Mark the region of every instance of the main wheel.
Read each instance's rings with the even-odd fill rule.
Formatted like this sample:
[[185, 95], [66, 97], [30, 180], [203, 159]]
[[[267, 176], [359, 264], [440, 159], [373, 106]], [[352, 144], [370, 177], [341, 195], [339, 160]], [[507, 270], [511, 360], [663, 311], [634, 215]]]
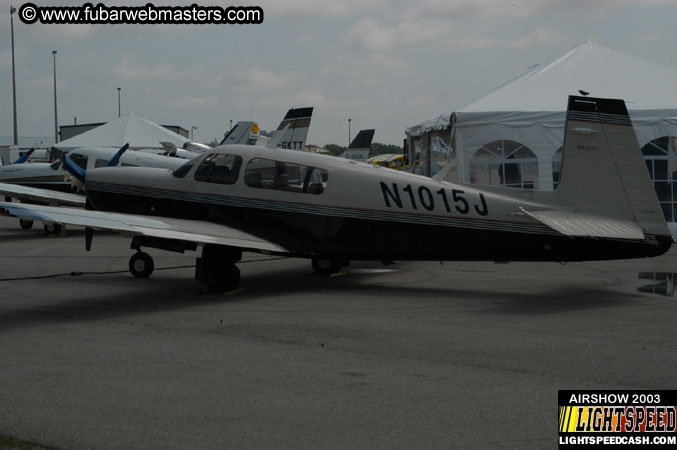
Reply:
[[312, 266], [314, 270], [317, 274], [324, 275], [330, 275], [337, 272], [341, 269], [341, 265], [339, 261], [327, 259], [313, 258], [312, 261]]
[[61, 224], [49, 222], [44, 224], [44, 229], [46, 234], [60, 235], [62, 230], [62, 226]]
[[129, 264], [129, 268], [130, 272], [134, 277], [139, 278], [145, 278], [149, 277], [152, 273], [154, 269], [154, 264], [153, 260], [151, 256], [144, 252], [136, 252], [130, 259]]
[[21, 228], [27, 230], [32, 228], [34, 223], [33, 220], [25, 219], [20, 219], [19, 222]]
[[239, 286], [240, 278], [240, 271], [235, 265], [231, 265], [224, 270], [221, 274], [215, 273], [210, 280], [207, 281], [207, 286], [210, 292], [226, 292], [235, 290]]

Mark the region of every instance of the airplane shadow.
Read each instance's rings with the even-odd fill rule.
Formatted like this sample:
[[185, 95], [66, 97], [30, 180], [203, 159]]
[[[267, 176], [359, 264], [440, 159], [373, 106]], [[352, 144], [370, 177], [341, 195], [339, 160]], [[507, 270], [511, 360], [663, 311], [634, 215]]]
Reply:
[[452, 280], [447, 288], [364, 283], [365, 275], [332, 278], [309, 274], [307, 269], [296, 267], [249, 274], [242, 278], [241, 288], [233, 293], [223, 294], [208, 293], [192, 277], [192, 269], [159, 273], [148, 279], [135, 279], [128, 274], [90, 275], [74, 279], [60, 278], [31, 281], [30, 288], [33, 292], [52, 288], [57, 293], [70, 289], [74, 294], [86, 292], [88, 297], [59, 299], [56, 294], [51, 298], [45, 293], [42, 304], [18, 309], [10, 309], [0, 313], [0, 332], [30, 327], [86, 321], [101, 321], [122, 317], [167, 311], [187, 310], [205, 305], [256, 302], [268, 298], [289, 296], [333, 294], [339, 301], [352, 295], [367, 298], [420, 299], [420, 304], [437, 308], [461, 308], [468, 312], [468, 304], [479, 314], [500, 314], [524, 316], [557, 314], [594, 309], [613, 308], [637, 299], [637, 295], [619, 293], [596, 288], [571, 286], [558, 287], [534, 293], [476, 290], [454, 288]]

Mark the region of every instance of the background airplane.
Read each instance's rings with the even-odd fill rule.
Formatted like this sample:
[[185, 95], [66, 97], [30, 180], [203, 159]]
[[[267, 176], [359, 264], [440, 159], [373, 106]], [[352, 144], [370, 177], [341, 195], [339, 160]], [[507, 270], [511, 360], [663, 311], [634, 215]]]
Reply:
[[371, 149], [371, 145], [375, 131], [374, 129], [368, 129], [366, 130], [360, 130], [347, 149], [340, 156], [340, 157], [362, 162], [367, 162]]

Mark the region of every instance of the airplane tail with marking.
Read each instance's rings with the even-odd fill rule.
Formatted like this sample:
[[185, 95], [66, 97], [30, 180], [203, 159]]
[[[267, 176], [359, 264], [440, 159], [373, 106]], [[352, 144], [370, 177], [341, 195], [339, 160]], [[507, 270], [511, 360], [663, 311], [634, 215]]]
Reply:
[[374, 129], [368, 129], [366, 130], [360, 130], [347, 149], [340, 156], [340, 157], [363, 162], [367, 162], [371, 148], [371, 145], [375, 131]]
[[313, 107], [295, 108], [289, 110], [277, 129], [272, 135], [268, 145], [269, 148], [280, 148], [304, 151], [308, 132], [313, 111]]
[[566, 235], [639, 240], [652, 242], [659, 238], [669, 237], [670, 233], [651, 181], [624, 100], [570, 96], [567, 112], [561, 173], [559, 186], [553, 194], [556, 202], [568, 210], [523, 211]]

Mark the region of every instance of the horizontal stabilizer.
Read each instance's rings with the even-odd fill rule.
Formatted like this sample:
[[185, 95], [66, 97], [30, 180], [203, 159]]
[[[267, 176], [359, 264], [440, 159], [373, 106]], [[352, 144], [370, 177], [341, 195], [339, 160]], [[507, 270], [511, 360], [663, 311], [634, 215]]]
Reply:
[[9, 213], [18, 217], [31, 220], [81, 226], [116, 231], [134, 235], [140, 235], [193, 242], [200, 244], [215, 244], [231, 246], [246, 249], [273, 252], [286, 252], [284, 248], [255, 236], [229, 227], [208, 222], [161, 217], [87, 210], [80, 209], [0, 202], [0, 209], [6, 209]]
[[552, 210], [530, 211], [520, 208], [524, 213], [566, 236], [577, 237], [586, 237], [643, 240], [645, 236], [641, 228], [637, 223], [630, 221], [590, 215], [573, 211], [559, 210]]

